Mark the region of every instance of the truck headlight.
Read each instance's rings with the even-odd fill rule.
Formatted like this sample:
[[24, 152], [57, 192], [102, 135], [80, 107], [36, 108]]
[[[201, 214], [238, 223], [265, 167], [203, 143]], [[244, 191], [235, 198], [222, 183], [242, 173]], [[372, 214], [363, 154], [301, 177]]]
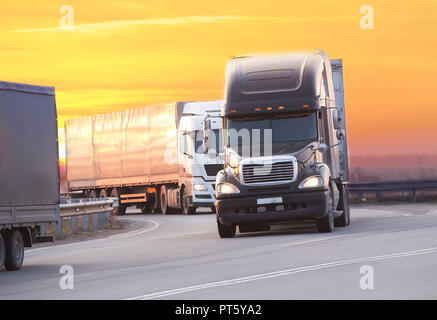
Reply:
[[300, 183], [298, 188], [300, 189], [315, 188], [323, 187], [324, 185], [324, 181], [323, 177], [319, 176], [312, 176], [307, 178]]
[[226, 183], [220, 183], [217, 187], [217, 193], [220, 194], [232, 194], [239, 193], [240, 191], [237, 187], [232, 184]]
[[207, 191], [207, 187], [203, 184], [193, 184], [193, 187], [194, 191]]

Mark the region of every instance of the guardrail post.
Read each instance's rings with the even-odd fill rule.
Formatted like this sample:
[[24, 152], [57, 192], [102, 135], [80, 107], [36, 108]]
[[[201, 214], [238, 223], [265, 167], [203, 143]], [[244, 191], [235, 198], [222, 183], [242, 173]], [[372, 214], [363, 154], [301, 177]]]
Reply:
[[82, 218], [82, 227], [83, 231], [88, 232], [86, 231], [90, 231], [90, 222], [89, 215], [83, 215]]
[[376, 197], [377, 201], [382, 201], [383, 200], [382, 193], [383, 192], [375, 192]]
[[62, 218], [59, 224], [58, 222], [56, 225], [56, 237], [61, 238], [63, 235], [63, 225]]
[[70, 219], [71, 226], [70, 229], [72, 234], [78, 233], [77, 232], [77, 218], [76, 216], [72, 216]]
[[92, 229], [93, 231], [99, 228], [99, 219], [98, 214], [92, 214]]
[[106, 213], [102, 213], [98, 214], [98, 226], [99, 230], [100, 228], [104, 228], [106, 226], [107, 222], [107, 217]]
[[40, 224], [40, 236], [46, 236], [46, 230], [47, 226], [46, 224], [42, 224], [41, 226]]

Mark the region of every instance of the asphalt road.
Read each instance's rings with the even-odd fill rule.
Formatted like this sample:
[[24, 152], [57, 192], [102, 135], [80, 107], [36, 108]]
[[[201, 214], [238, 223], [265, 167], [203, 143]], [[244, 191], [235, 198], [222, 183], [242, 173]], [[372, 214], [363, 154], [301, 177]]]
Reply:
[[[172, 215], [168, 216], [131, 214], [121, 218], [129, 220], [136, 228], [122, 234], [101, 239], [26, 250], [24, 268], [15, 272], [0, 272], [0, 299], [326, 299], [437, 299], [437, 204], [428, 203], [416, 204], [405, 203], [389, 205], [366, 204], [353, 206], [351, 212], [352, 226], [336, 229], [332, 234], [319, 234], [312, 223], [276, 226], [272, 232], [239, 234], [235, 239], [220, 239], [217, 233], [214, 214], [200, 214], [193, 216]], [[64, 265], [72, 265], [74, 273], [74, 289], [60, 289], [61, 276], [60, 269]], [[360, 283], [366, 282], [370, 287], [373, 272], [373, 288], [362, 289]], [[360, 270], [364, 266], [371, 266], [361, 275]]]

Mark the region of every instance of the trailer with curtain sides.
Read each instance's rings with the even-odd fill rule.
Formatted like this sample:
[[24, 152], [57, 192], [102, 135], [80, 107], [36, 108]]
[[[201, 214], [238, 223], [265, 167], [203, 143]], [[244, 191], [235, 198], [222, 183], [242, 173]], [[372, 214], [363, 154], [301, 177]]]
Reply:
[[23, 262], [24, 254], [24, 247], [29, 247], [37, 240], [43, 225], [59, 222], [59, 183], [57, 125], [57, 117], [54, 88], [4, 82], [0, 82], [0, 270], [4, 265], [7, 270], [15, 270], [20, 268]]
[[[194, 213], [197, 207], [205, 207], [214, 208], [214, 189], [215, 175], [221, 167], [219, 162], [206, 156], [202, 153], [197, 153], [195, 149], [196, 132], [202, 132], [203, 122], [214, 113], [219, 114], [221, 101], [211, 101], [209, 102], [181, 102], [157, 104], [129, 110], [67, 120], [65, 124], [67, 171], [68, 186], [70, 191], [82, 191], [81, 197], [118, 197], [120, 204], [115, 214], [124, 214], [127, 206], [135, 206], [145, 212], [160, 210], [164, 214], [171, 211], [182, 211], [186, 214]], [[217, 129], [222, 125], [217, 118], [214, 122]], [[211, 166], [217, 169], [211, 171]]]

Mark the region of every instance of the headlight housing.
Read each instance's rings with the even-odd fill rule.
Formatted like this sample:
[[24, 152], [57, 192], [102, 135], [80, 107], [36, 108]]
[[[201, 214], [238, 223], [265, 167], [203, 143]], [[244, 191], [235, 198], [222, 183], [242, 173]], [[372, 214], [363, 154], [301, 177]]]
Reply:
[[219, 194], [236, 194], [240, 192], [240, 191], [237, 187], [232, 184], [228, 183], [221, 183], [219, 184], [218, 185], [216, 189], [218, 195]]
[[300, 183], [298, 188], [300, 189], [319, 188], [324, 187], [325, 184], [322, 176], [312, 176], [305, 179]]
[[207, 191], [207, 188], [205, 184], [197, 183], [199, 184], [193, 184], [193, 190], [196, 191]]

